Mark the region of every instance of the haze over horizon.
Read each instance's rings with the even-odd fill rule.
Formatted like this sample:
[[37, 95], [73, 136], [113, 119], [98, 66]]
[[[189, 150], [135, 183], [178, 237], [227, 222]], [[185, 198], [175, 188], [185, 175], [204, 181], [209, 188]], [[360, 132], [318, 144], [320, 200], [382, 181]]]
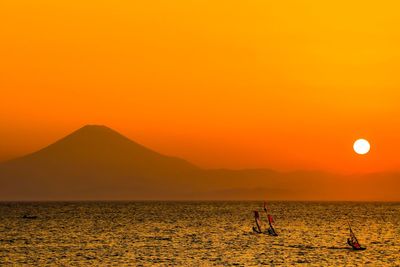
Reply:
[[267, 198], [271, 200], [343, 200], [396, 201], [400, 200], [398, 191], [400, 173], [389, 173], [366, 175], [338, 175], [313, 171], [279, 172], [268, 169], [246, 169], [240, 170], [218, 169], [202, 169], [183, 159], [164, 155], [139, 144], [105, 126], [93, 125], [86, 125], [55, 142], [33, 153], [0, 164], [0, 200], [6, 201], [69, 200], [216, 200], [253, 200]]
[[[202, 166], [198, 164], [194, 163], [189, 160], [188, 162], [190, 162], [196, 166], [203, 169], [226, 169], [237, 170], [258, 169], [262, 169], [271, 170], [279, 172], [286, 173], [306, 171], [325, 173], [350, 175], [374, 173], [387, 173], [396, 172], [396, 170], [384, 171], [377, 171], [367, 172], [363, 171], [357, 172], [342, 173], [337, 171], [333, 171], [321, 169], [312, 168], [308, 169], [307, 168], [299, 169], [301, 168], [287, 169], [283, 169], [275, 168], [272, 166], [248, 166], [242, 167], [234, 166], [230, 167], [222, 166]], [[30, 155], [42, 150], [64, 139], [66, 137], [59, 136], [48, 143], [45, 144], [38, 148], [33, 151], [29, 151], [23, 154], [19, 155], [10, 156], [0, 160], [0, 164], [15, 160], [16, 159]], [[106, 125], [100, 124], [86, 124], [80, 127], [78, 127], [72, 131], [63, 136], [68, 136], [76, 131], [87, 128], [102, 128], [109, 129], [115, 131], [113, 128]], [[154, 149], [147, 145], [139, 142], [138, 145], [145, 147], [154, 151], [158, 150]], [[160, 151], [164, 156], [166, 155], [173, 157], [178, 157], [177, 155], [164, 153]], [[130, 138], [127, 136], [131, 141], [135, 139]], [[126, 136], [122, 132], [121, 135]]]
[[[144, 136], [135, 133], [130, 135], [123, 134], [131, 139], [137, 141], [144, 146], [149, 147], [164, 154], [184, 158], [196, 165], [205, 169], [230, 169], [234, 170], [247, 169], [270, 169], [282, 172], [303, 171], [311, 171], [324, 172], [336, 174], [359, 174], [396, 172], [400, 171], [398, 168], [377, 169], [373, 168], [360, 169], [356, 168], [344, 169], [334, 169], [311, 164], [311, 162], [306, 163], [300, 160], [293, 162], [287, 166], [279, 162], [280, 158], [273, 159], [274, 155], [269, 151], [265, 150], [264, 156], [272, 159], [269, 163], [248, 162], [243, 155], [229, 155], [229, 153], [238, 153], [238, 147], [223, 147], [218, 143], [213, 149], [207, 150], [199, 144], [200, 155], [189, 156], [185, 153], [182, 153], [182, 149], [187, 152], [194, 145], [183, 141], [188, 141], [183, 137], [181, 142], [176, 138], [169, 135], [161, 136], [152, 143], [148, 143], [140, 140], [149, 140]], [[87, 125], [100, 126], [105, 126], [114, 129], [113, 127], [99, 123], [82, 124], [66, 132], [59, 127], [61, 126], [53, 125], [56, 130], [44, 132], [40, 134], [43, 130], [37, 129], [34, 135], [27, 136], [21, 135], [31, 141], [31, 145], [25, 143], [21, 144], [4, 144], [7, 145], [12, 145], [14, 149], [12, 153], [8, 150], [2, 152], [5, 154], [0, 154], [0, 163], [11, 160], [32, 153], [57, 141], [62, 136], [67, 135], [75, 130]], [[352, 148], [352, 142], [356, 140], [352, 140], [347, 144], [346, 153], [351, 155], [357, 166], [364, 164], [368, 164], [370, 155], [356, 155]], [[197, 158], [201, 155], [206, 156], [208, 151], [211, 158], [218, 155], [220, 160], [213, 162], [205, 162]], [[172, 138], [172, 142], [178, 142], [178, 148], [174, 150], [176, 143], [165, 143]], [[233, 158], [231, 162], [226, 162], [225, 156], [229, 156]], [[204, 140], [204, 145], [214, 144], [215, 140], [211, 142]], [[376, 151], [375, 143], [372, 143], [372, 153]], [[285, 155], [276, 154], [277, 157], [282, 157]], [[245, 163], [236, 162], [242, 160], [247, 162]], [[250, 148], [241, 148], [248, 151]], [[57, 135], [58, 131], [62, 133]], [[182, 147], [187, 144], [187, 147]], [[32, 149], [28, 150], [29, 146]], [[138, 136], [137, 138], [131, 136]]]

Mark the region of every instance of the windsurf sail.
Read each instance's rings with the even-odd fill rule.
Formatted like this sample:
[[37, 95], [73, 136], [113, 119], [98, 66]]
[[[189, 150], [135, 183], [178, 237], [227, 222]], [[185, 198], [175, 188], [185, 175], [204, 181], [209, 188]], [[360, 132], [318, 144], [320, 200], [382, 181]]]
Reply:
[[260, 216], [258, 211], [254, 211], [254, 215], [256, 226], [257, 227], [253, 226], [253, 231], [257, 232], [258, 233], [262, 233], [261, 226]]
[[277, 234], [273, 226], [273, 225], [275, 222], [273, 217], [269, 212], [269, 210], [267, 206], [265, 200], [264, 203], [264, 210], [267, 216], [268, 220], [269, 227], [268, 230], [268, 234], [272, 235], [273, 236], [277, 236]]
[[267, 206], [265, 200], [264, 203], [264, 210], [267, 216], [269, 224], [271, 225], [275, 222], [273, 217], [269, 212], [269, 210]]
[[269, 214], [267, 215], [268, 217], [268, 221], [271, 226], [274, 222], [275, 222], [273, 217], [271, 217], [273, 216]]
[[365, 250], [366, 248], [361, 246], [351, 227], [350, 223], [348, 223], [350, 233], [350, 237], [347, 239], [347, 243], [355, 250]]

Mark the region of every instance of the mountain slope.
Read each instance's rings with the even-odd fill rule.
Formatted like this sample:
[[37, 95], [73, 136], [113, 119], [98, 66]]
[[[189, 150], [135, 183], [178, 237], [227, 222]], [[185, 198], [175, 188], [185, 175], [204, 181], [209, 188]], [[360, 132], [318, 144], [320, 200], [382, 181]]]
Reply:
[[20, 158], [6, 162], [0, 165], [0, 183], [2, 196], [15, 196], [28, 199], [40, 197], [48, 198], [72, 196], [85, 199], [90, 195], [94, 198], [102, 198], [108, 195], [114, 195], [119, 192], [123, 195], [124, 191], [132, 195], [140, 195], [141, 190], [147, 191], [151, 188], [161, 188], [171, 182], [178, 183], [185, 173], [189, 173], [199, 169], [195, 166], [181, 159], [165, 156], [141, 146], [107, 127], [89, 125], [78, 130], [44, 149]]

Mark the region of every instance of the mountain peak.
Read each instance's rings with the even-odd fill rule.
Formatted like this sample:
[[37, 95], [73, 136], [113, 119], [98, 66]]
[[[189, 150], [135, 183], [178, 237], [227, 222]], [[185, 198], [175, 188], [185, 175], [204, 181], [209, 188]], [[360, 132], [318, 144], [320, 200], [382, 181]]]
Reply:
[[28, 161], [34, 164], [38, 162], [45, 162], [48, 164], [62, 164], [74, 166], [86, 166], [87, 164], [101, 166], [112, 166], [116, 169], [122, 168], [145, 169], [187, 169], [196, 168], [192, 164], [180, 159], [163, 155], [133, 141], [109, 127], [102, 125], [86, 125], [61, 139], [38, 151], [20, 158], [10, 161], [15, 162]]
[[112, 147], [117, 147], [127, 145], [135, 145], [144, 149], [147, 149], [131, 140], [114, 130], [106, 126], [102, 125], [85, 125], [68, 135], [44, 149], [50, 148], [56, 146], [64, 146], [64, 148], [75, 146], [80, 147], [84, 149], [89, 146], [93, 149], [98, 149], [105, 146]]
[[91, 124], [87, 124], [78, 129], [72, 133], [90, 132], [94, 134], [102, 132], [112, 132], [117, 133], [120, 135], [118, 132], [112, 129], [111, 128], [104, 125]]
[[104, 125], [96, 124], [89, 124], [85, 125], [79, 129], [112, 129]]

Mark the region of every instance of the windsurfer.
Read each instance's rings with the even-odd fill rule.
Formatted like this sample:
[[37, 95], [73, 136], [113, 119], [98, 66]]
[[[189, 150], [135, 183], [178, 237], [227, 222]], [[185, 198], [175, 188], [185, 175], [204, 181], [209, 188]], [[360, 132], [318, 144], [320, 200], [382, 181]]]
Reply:
[[348, 245], [352, 247], [355, 250], [365, 250], [365, 247], [362, 247], [358, 241], [358, 240], [355, 235], [351, 228], [350, 223], [349, 224], [350, 236], [347, 240]]

